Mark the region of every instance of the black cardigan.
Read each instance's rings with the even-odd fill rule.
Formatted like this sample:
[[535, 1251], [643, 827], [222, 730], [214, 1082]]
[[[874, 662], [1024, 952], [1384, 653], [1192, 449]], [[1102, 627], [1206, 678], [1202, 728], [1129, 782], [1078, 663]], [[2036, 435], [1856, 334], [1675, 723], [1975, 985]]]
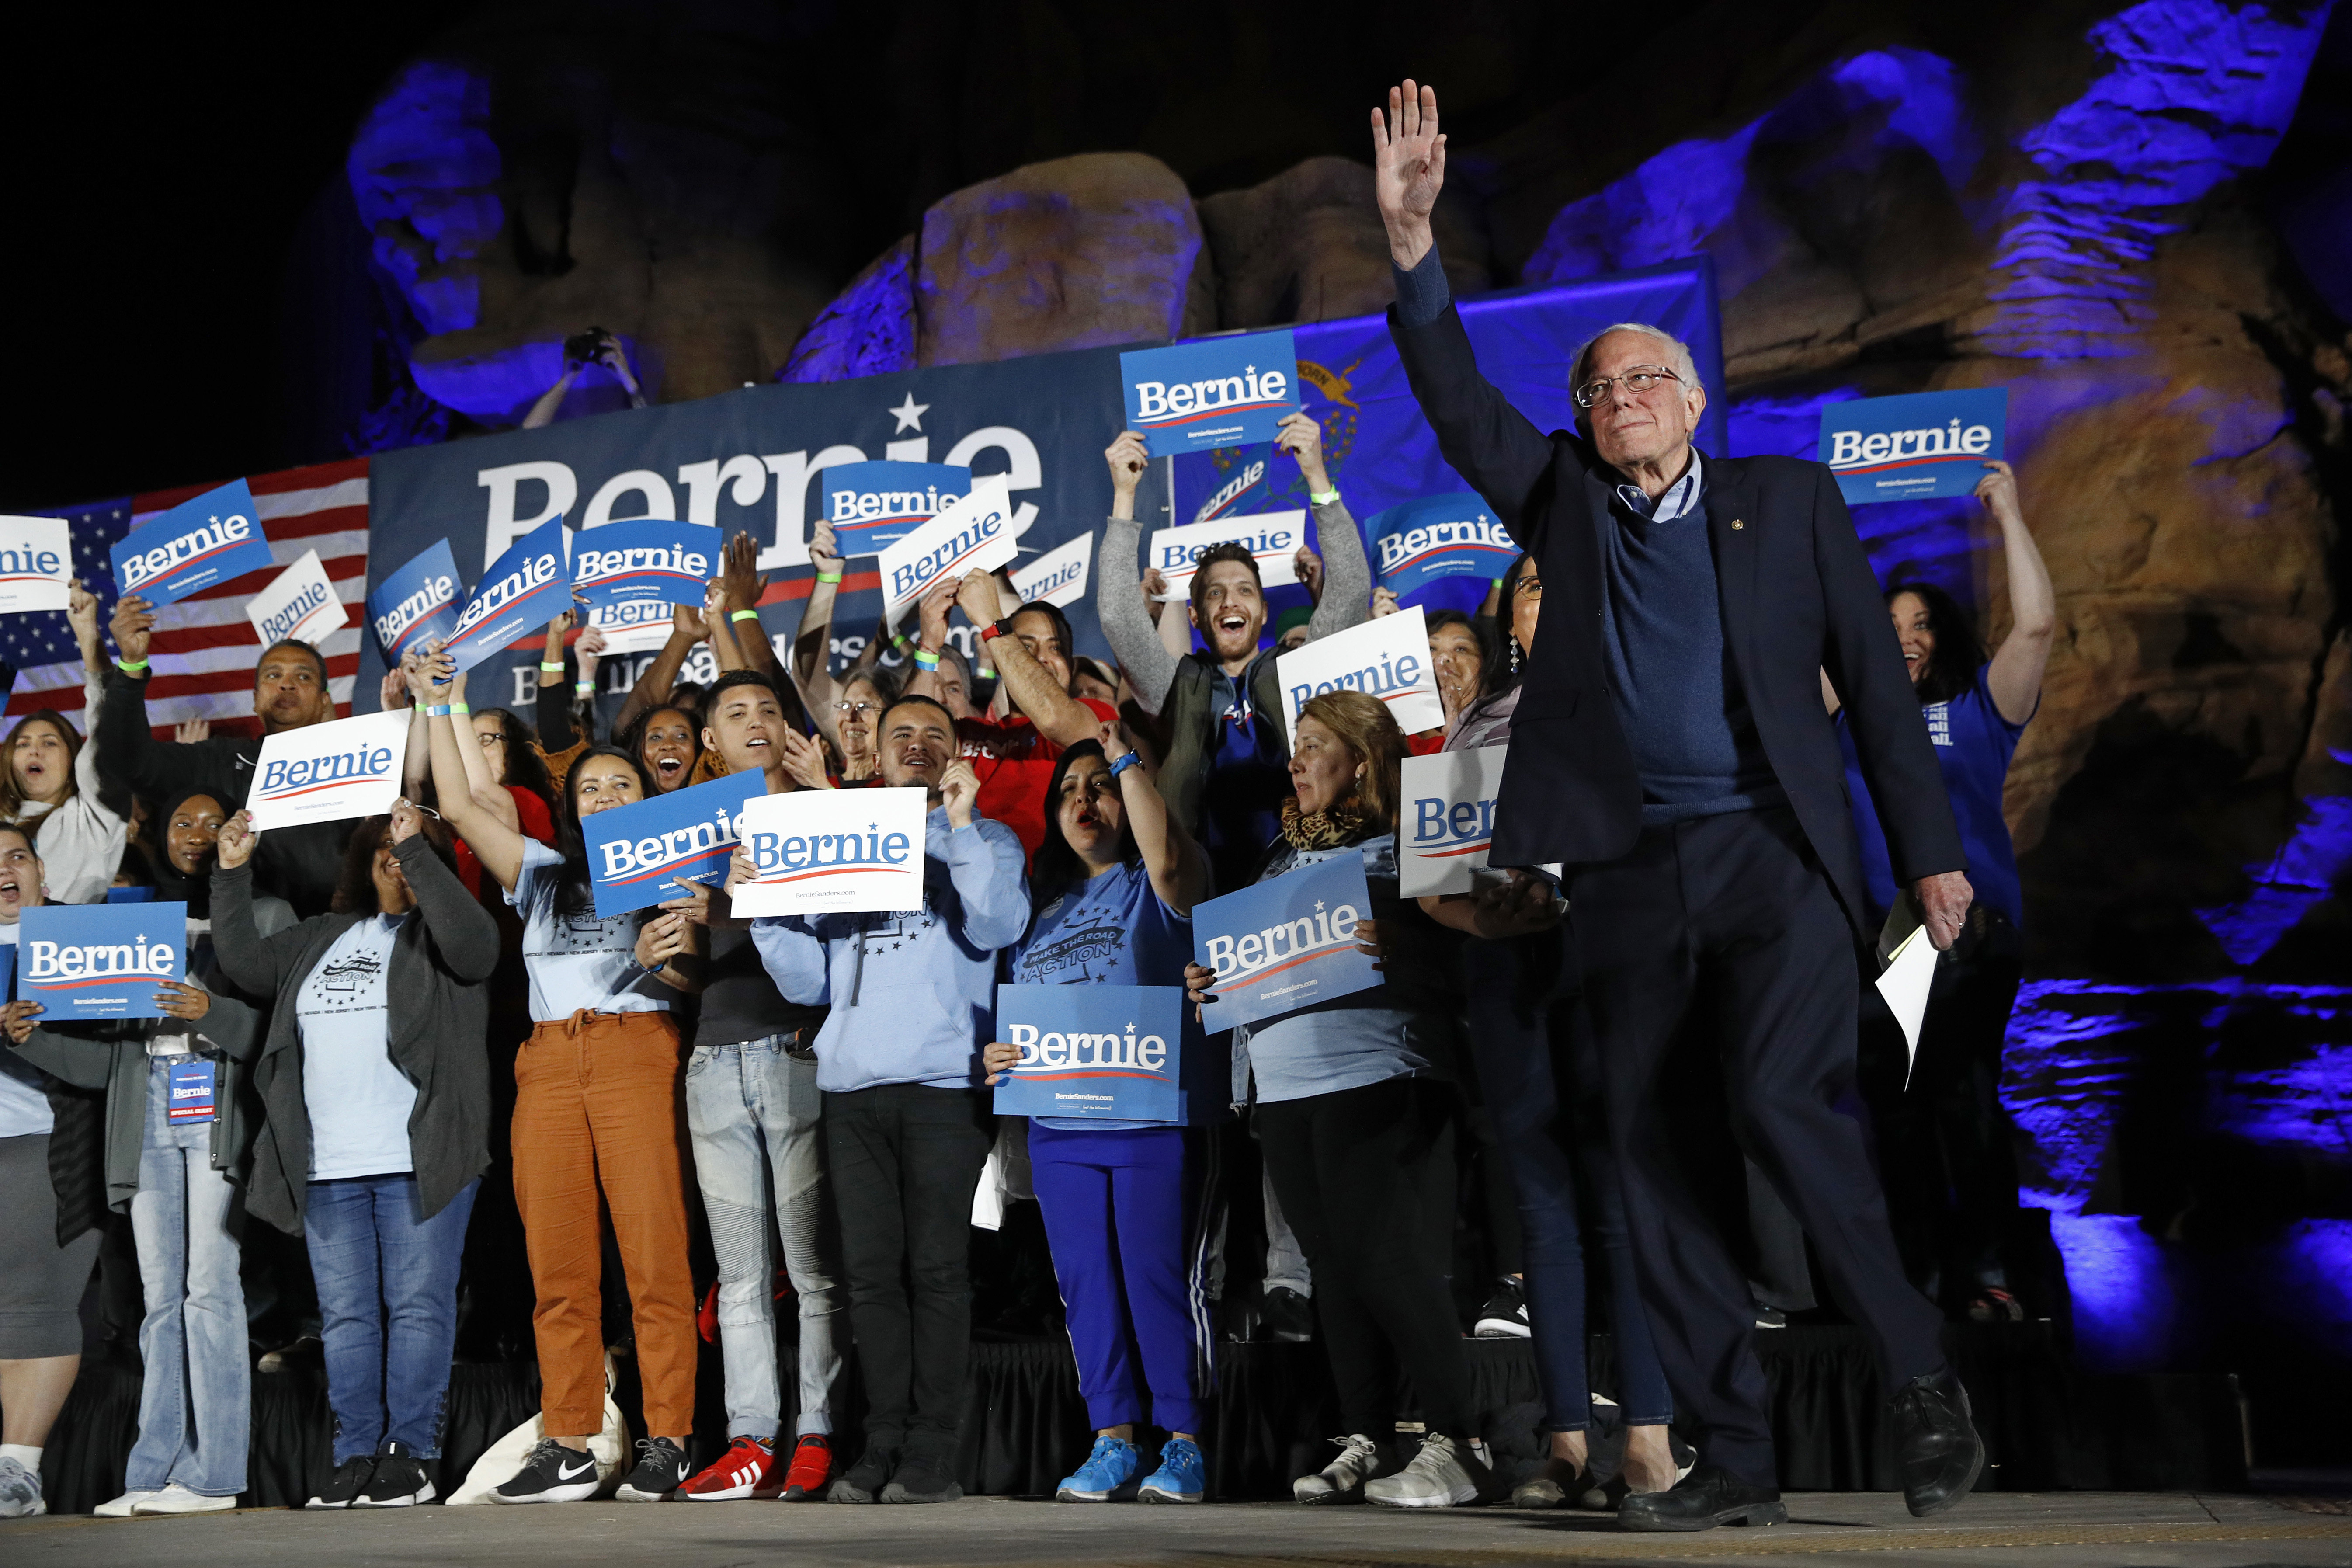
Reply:
[[[419, 834], [397, 845], [395, 854], [418, 902], [418, 915], [397, 932], [387, 980], [389, 1058], [418, 1091], [407, 1127], [423, 1214], [429, 1218], [489, 1165], [490, 1093], [486, 1047], [487, 983], [499, 958], [499, 938], [494, 921]], [[260, 936], [254, 920], [250, 865], [215, 872], [212, 885], [215, 950], [222, 971], [241, 988], [275, 998], [268, 1032], [251, 1073], [264, 1119], [254, 1142], [247, 1193], [248, 1211], [288, 1233], [300, 1234], [310, 1158], [310, 1135], [302, 1081], [299, 990], [331, 945], [362, 916], [349, 913], [316, 916], [274, 936]]]

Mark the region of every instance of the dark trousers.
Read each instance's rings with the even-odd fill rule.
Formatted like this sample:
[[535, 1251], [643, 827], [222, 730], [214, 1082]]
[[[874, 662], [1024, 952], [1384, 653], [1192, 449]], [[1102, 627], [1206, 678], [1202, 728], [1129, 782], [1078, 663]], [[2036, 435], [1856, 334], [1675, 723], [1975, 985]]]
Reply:
[[961, 1421], [970, 1355], [971, 1292], [968, 1267], [971, 1212], [975, 1188], [993, 1140], [993, 1119], [978, 1091], [913, 1085], [888, 1085], [824, 1096], [824, 1133], [861, 1376], [867, 1399], [866, 1440], [937, 1457], [950, 1455]]
[[1754, 1319], [1747, 1280], [1719, 1226], [1726, 1190], [1742, 1197], [1738, 1153], [1691, 1109], [1717, 1089], [1734, 1136], [1804, 1226], [1838, 1304], [1874, 1338], [1886, 1388], [1943, 1368], [1937, 1312], [1906, 1280], [1860, 1125], [1832, 1107], [1856, 1074], [1856, 964], [1853, 930], [1791, 812], [1781, 809], [1725, 815], [1643, 831], [1625, 858], [1576, 875], [1571, 908], [1599, 1047], [1636, 1261], [1657, 1347], [1680, 1413], [1693, 1423], [1700, 1455], [1750, 1484], [1777, 1485], [1766, 1381], [1753, 1351]]
[[1596, 1050], [1580, 994], [1580, 975], [1569, 932], [1564, 929], [1499, 942], [1474, 941], [1464, 945], [1471, 1040], [1479, 1083], [1512, 1176], [1524, 1246], [1524, 1278], [1548, 1431], [1585, 1431], [1591, 1415], [1587, 1351], [1588, 1264], [1599, 1264], [1609, 1289], [1616, 1343], [1619, 1399], [1630, 1425], [1664, 1424], [1674, 1416], [1673, 1404], [1641, 1300], [1614, 1154], [1608, 1144]]
[[1439, 1086], [1401, 1076], [1376, 1084], [1256, 1107], [1264, 1159], [1281, 1205], [1313, 1269], [1317, 1316], [1348, 1432], [1386, 1442], [1397, 1418], [1399, 1368], [1412, 1381], [1427, 1430], [1458, 1438], [1471, 1437], [1467, 1363], [1448, 1281], [1431, 1247], [1432, 1205], [1451, 1230], [1453, 1183], [1433, 1178], [1452, 1169], [1451, 1093]]

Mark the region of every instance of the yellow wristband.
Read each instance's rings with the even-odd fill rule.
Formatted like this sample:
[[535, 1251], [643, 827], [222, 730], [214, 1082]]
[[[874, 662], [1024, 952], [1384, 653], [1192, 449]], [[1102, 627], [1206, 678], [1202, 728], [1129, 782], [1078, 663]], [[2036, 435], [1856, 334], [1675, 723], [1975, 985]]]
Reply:
[[542, 673], [552, 674], [561, 674], [564, 668], [564, 665], [560, 662], [551, 662], [541, 661], [539, 668]]
[[743, 609], [731, 612], [729, 617], [730, 622], [740, 622], [746, 620], [755, 620], [759, 618], [757, 611], [752, 609]]

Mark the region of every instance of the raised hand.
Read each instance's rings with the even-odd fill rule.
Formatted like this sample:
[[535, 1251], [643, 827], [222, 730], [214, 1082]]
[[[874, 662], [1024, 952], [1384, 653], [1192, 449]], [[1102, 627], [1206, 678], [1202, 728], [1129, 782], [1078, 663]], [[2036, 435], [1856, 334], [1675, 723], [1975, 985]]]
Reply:
[[1160, 568], [1154, 566], [1145, 569], [1141, 582], [1141, 587], [1148, 599], [1155, 603], [1166, 599], [1171, 594], [1170, 584]]
[[1311, 599], [1318, 604], [1322, 595], [1324, 572], [1321, 558], [1302, 542], [1294, 555], [1295, 574], [1299, 581], [1307, 587]]
[[216, 867], [222, 869], [234, 869], [247, 864], [261, 834], [252, 826], [249, 811], [239, 810], [224, 823], [218, 835], [216, 847]]
[[809, 544], [809, 554], [813, 565], [818, 573], [827, 575], [841, 574], [843, 559], [838, 550], [837, 536], [830, 521], [820, 520], [816, 524]]
[[1974, 494], [1996, 519], [2021, 516], [2016, 481], [2013, 469], [2008, 462], [1990, 458], [1983, 464], [1988, 471], [1975, 488]]
[[825, 753], [820, 742], [788, 727], [779, 739], [780, 765], [786, 775], [799, 787], [806, 789], [826, 789], [834, 787], [825, 771]]
[[992, 574], [982, 570], [966, 574], [957, 590], [956, 603], [974, 627], [983, 627], [992, 625], [1000, 618], [1001, 602], [998, 584]]
[[398, 845], [421, 831], [423, 817], [422, 809], [404, 796], [394, 803], [390, 815], [390, 832], [394, 844]]
[[1443, 184], [1445, 160], [1445, 138], [1439, 132], [1436, 98], [1433, 89], [1407, 79], [1401, 87], [1391, 89], [1386, 117], [1378, 106], [1371, 110], [1376, 198], [1391, 244], [1394, 264], [1408, 269], [1420, 261], [1433, 243], [1430, 218]]
[[683, 633], [698, 642], [706, 639], [709, 634], [702, 611], [696, 607], [681, 604], [673, 605], [673, 633]]
[[181, 721], [174, 726], [174, 740], [176, 743], [194, 744], [208, 740], [210, 733], [209, 721], [200, 718]]
[[69, 579], [67, 616], [79, 646], [88, 648], [96, 647], [99, 632], [97, 614], [99, 600], [84, 585], [79, 577]]
[[942, 578], [925, 592], [919, 607], [919, 647], [935, 651], [945, 646], [950, 608], [956, 603], [960, 584], [957, 580]]
[[1280, 422], [1275, 446], [1294, 458], [1307, 483], [1310, 495], [1326, 493], [1332, 488], [1321, 455], [1321, 432], [1318, 421], [1302, 410], [1286, 415]]
[[120, 597], [110, 619], [110, 629], [116, 646], [118, 657], [123, 663], [136, 665], [147, 660], [151, 635], [155, 618], [148, 603], [137, 595]]
[[1116, 496], [1131, 498], [1150, 465], [1150, 459], [1142, 436], [1133, 431], [1121, 432], [1105, 452]]
[[1401, 607], [1398, 595], [1391, 589], [1385, 586], [1375, 587], [1371, 602], [1370, 616], [1375, 618], [1398, 613]]
[[756, 609], [769, 580], [757, 572], [758, 546], [750, 533], [738, 531], [728, 540], [724, 548], [719, 581], [725, 589], [728, 607], [731, 610]]
[[971, 825], [979, 785], [975, 771], [968, 761], [959, 758], [948, 765], [941, 774], [941, 802], [946, 809], [952, 828], [961, 829]]

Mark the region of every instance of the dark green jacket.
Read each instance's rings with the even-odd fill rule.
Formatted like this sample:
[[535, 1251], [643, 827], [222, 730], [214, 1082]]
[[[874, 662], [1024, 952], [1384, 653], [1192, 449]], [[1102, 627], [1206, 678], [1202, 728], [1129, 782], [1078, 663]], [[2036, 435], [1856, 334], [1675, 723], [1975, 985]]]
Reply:
[[[38, 1026], [18, 1051], [26, 1060], [77, 1088], [107, 1089], [104, 1131], [104, 1164], [108, 1206], [125, 1213], [139, 1189], [141, 1159], [144, 1148], [152, 1079], [147, 1041], [155, 1035], [183, 1031], [179, 1019], [136, 1018]], [[242, 1182], [252, 1131], [243, 1079], [260, 1045], [263, 1014], [194, 974], [191, 978], [215, 996], [205, 1017], [194, 1029], [196, 1049], [217, 1061], [216, 1111], [211, 1129], [211, 1165]], [[293, 926], [293, 910], [280, 899], [255, 900], [253, 915], [264, 935]]]
[[[407, 1128], [424, 1218], [434, 1215], [489, 1163], [490, 1093], [486, 1046], [487, 982], [499, 958], [496, 922], [419, 834], [396, 847], [401, 868], [418, 901], [418, 915], [397, 931], [387, 979], [387, 1056], [418, 1092]], [[303, 1087], [301, 1031], [297, 1011], [299, 988], [332, 943], [362, 917], [348, 913], [315, 916], [275, 935], [263, 935], [256, 923], [251, 865], [213, 874], [214, 944], [224, 974], [241, 989], [276, 998], [267, 1034], [251, 1074], [264, 1119], [254, 1141], [247, 1187], [247, 1212], [291, 1234], [300, 1234], [310, 1159], [310, 1131]]]

